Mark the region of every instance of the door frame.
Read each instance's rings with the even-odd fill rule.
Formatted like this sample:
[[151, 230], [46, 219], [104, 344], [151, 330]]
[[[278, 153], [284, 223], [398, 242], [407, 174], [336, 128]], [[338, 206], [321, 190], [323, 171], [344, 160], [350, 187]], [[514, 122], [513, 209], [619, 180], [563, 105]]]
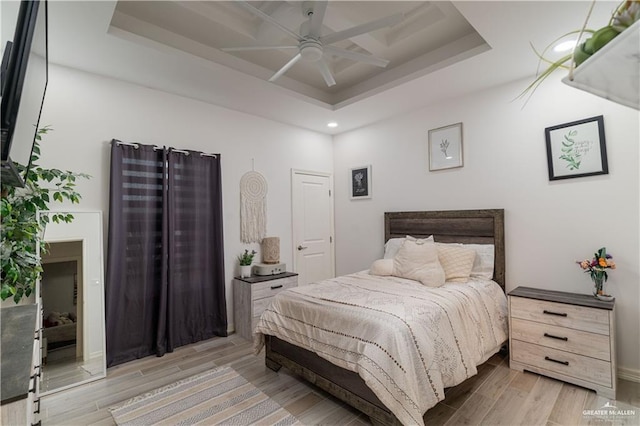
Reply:
[[323, 177], [327, 177], [329, 180], [329, 185], [330, 195], [329, 199], [330, 205], [330, 245], [330, 260], [331, 276], [335, 278], [335, 226], [334, 193], [335, 195], [333, 174], [326, 172], [320, 172], [301, 169], [297, 169], [291, 168], [291, 224], [292, 234], [291, 241], [293, 264], [293, 272], [298, 272], [297, 257], [297, 251], [295, 229], [295, 222], [296, 218], [294, 210], [294, 184], [296, 175], [307, 175]]

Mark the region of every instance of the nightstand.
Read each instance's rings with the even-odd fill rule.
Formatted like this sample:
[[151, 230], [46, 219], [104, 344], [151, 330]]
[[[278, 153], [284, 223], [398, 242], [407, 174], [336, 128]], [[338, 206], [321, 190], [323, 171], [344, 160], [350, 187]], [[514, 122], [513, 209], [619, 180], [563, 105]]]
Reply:
[[609, 302], [601, 301], [589, 295], [522, 287], [518, 287], [509, 293], [510, 337], [510, 368], [520, 371], [526, 370], [595, 390], [599, 395], [615, 400], [616, 386], [615, 323], [615, 300]]
[[280, 274], [265, 276], [254, 276], [246, 278], [236, 277], [233, 282], [234, 312], [235, 331], [242, 337], [248, 340], [253, 340], [253, 331], [262, 313], [273, 299], [277, 293], [289, 288], [298, 286], [298, 274], [294, 273], [286, 272]]

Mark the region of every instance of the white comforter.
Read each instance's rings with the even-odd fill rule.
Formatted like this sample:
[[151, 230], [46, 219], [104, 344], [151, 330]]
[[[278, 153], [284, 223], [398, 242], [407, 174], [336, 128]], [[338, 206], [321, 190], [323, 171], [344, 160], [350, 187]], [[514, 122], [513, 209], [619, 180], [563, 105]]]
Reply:
[[381, 401], [405, 425], [424, 425], [422, 415], [444, 397], [444, 388], [456, 385], [477, 373], [476, 367], [497, 351], [507, 339], [508, 334], [506, 298], [501, 288], [493, 281], [477, 280], [462, 284], [448, 283], [439, 288], [428, 288], [417, 282], [400, 278], [373, 276], [364, 271], [281, 292], [263, 314], [255, 329], [255, 348], [258, 353], [264, 345], [264, 334], [273, 335], [288, 342], [312, 351], [336, 365], [358, 373]]

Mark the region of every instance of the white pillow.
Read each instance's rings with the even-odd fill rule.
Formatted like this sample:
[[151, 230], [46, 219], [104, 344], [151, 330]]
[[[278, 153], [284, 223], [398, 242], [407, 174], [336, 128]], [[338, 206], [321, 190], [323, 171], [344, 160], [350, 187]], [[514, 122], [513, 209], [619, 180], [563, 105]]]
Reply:
[[369, 273], [372, 275], [385, 276], [389, 276], [393, 275], [393, 268], [394, 264], [393, 259], [379, 259], [374, 261], [370, 269]]
[[393, 260], [393, 275], [403, 278], [410, 279], [421, 282], [423, 285], [431, 287], [438, 287], [443, 285], [445, 281], [445, 274], [439, 262], [437, 250], [432, 236], [426, 239], [417, 239], [410, 237], [406, 238]]
[[402, 245], [406, 238], [391, 238], [385, 243], [384, 248], [384, 259], [393, 259]]
[[436, 243], [439, 261], [445, 273], [445, 280], [452, 282], [468, 282], [476, 256], [476, 250], [462, 245], [456, 245]]
[[476, 255], [470, 276], [473, 277], [482, 278], [490, 280], [493, 279], [495, 256], [495, 249], [493, 244], [465, 244], [465, 247], [471, 248], [476, 251]]

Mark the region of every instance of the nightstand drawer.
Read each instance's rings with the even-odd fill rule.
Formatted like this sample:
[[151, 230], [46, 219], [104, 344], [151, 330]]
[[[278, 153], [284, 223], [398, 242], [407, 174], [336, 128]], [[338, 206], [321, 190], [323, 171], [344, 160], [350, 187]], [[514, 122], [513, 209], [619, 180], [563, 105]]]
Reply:
[[516, 340], [512, 340], [511, 344], [512, 352], [512, 359], [518, 362], [536, 367], [596, 384], [608, 387], [612, 387], [611, 373], [611, 363], [604, 361], [567, 352], [520, 341]]
[[609, 317], [609, 310], [573, 305], [562, 303], [511, 296], [510, 299], [511, 317], [528, 320], [600, 334], [608, 335], [610, 330]]
[[258, 283], [252, 285], [252, 300], [256, 300], [262, 298], [275, 296], [279, 292], [289, 288], [296, 287], [297, 285], [297, 277], [293, 276], [295, 277], [291, 277]]
[[606, 361], [610, 361], [610, 343], [609, 336], [581, 331], [578, 330], [514, 318], [512, 318], [511, 325], [511, 338], [522, 341], [553, 348], [599, 359]]

